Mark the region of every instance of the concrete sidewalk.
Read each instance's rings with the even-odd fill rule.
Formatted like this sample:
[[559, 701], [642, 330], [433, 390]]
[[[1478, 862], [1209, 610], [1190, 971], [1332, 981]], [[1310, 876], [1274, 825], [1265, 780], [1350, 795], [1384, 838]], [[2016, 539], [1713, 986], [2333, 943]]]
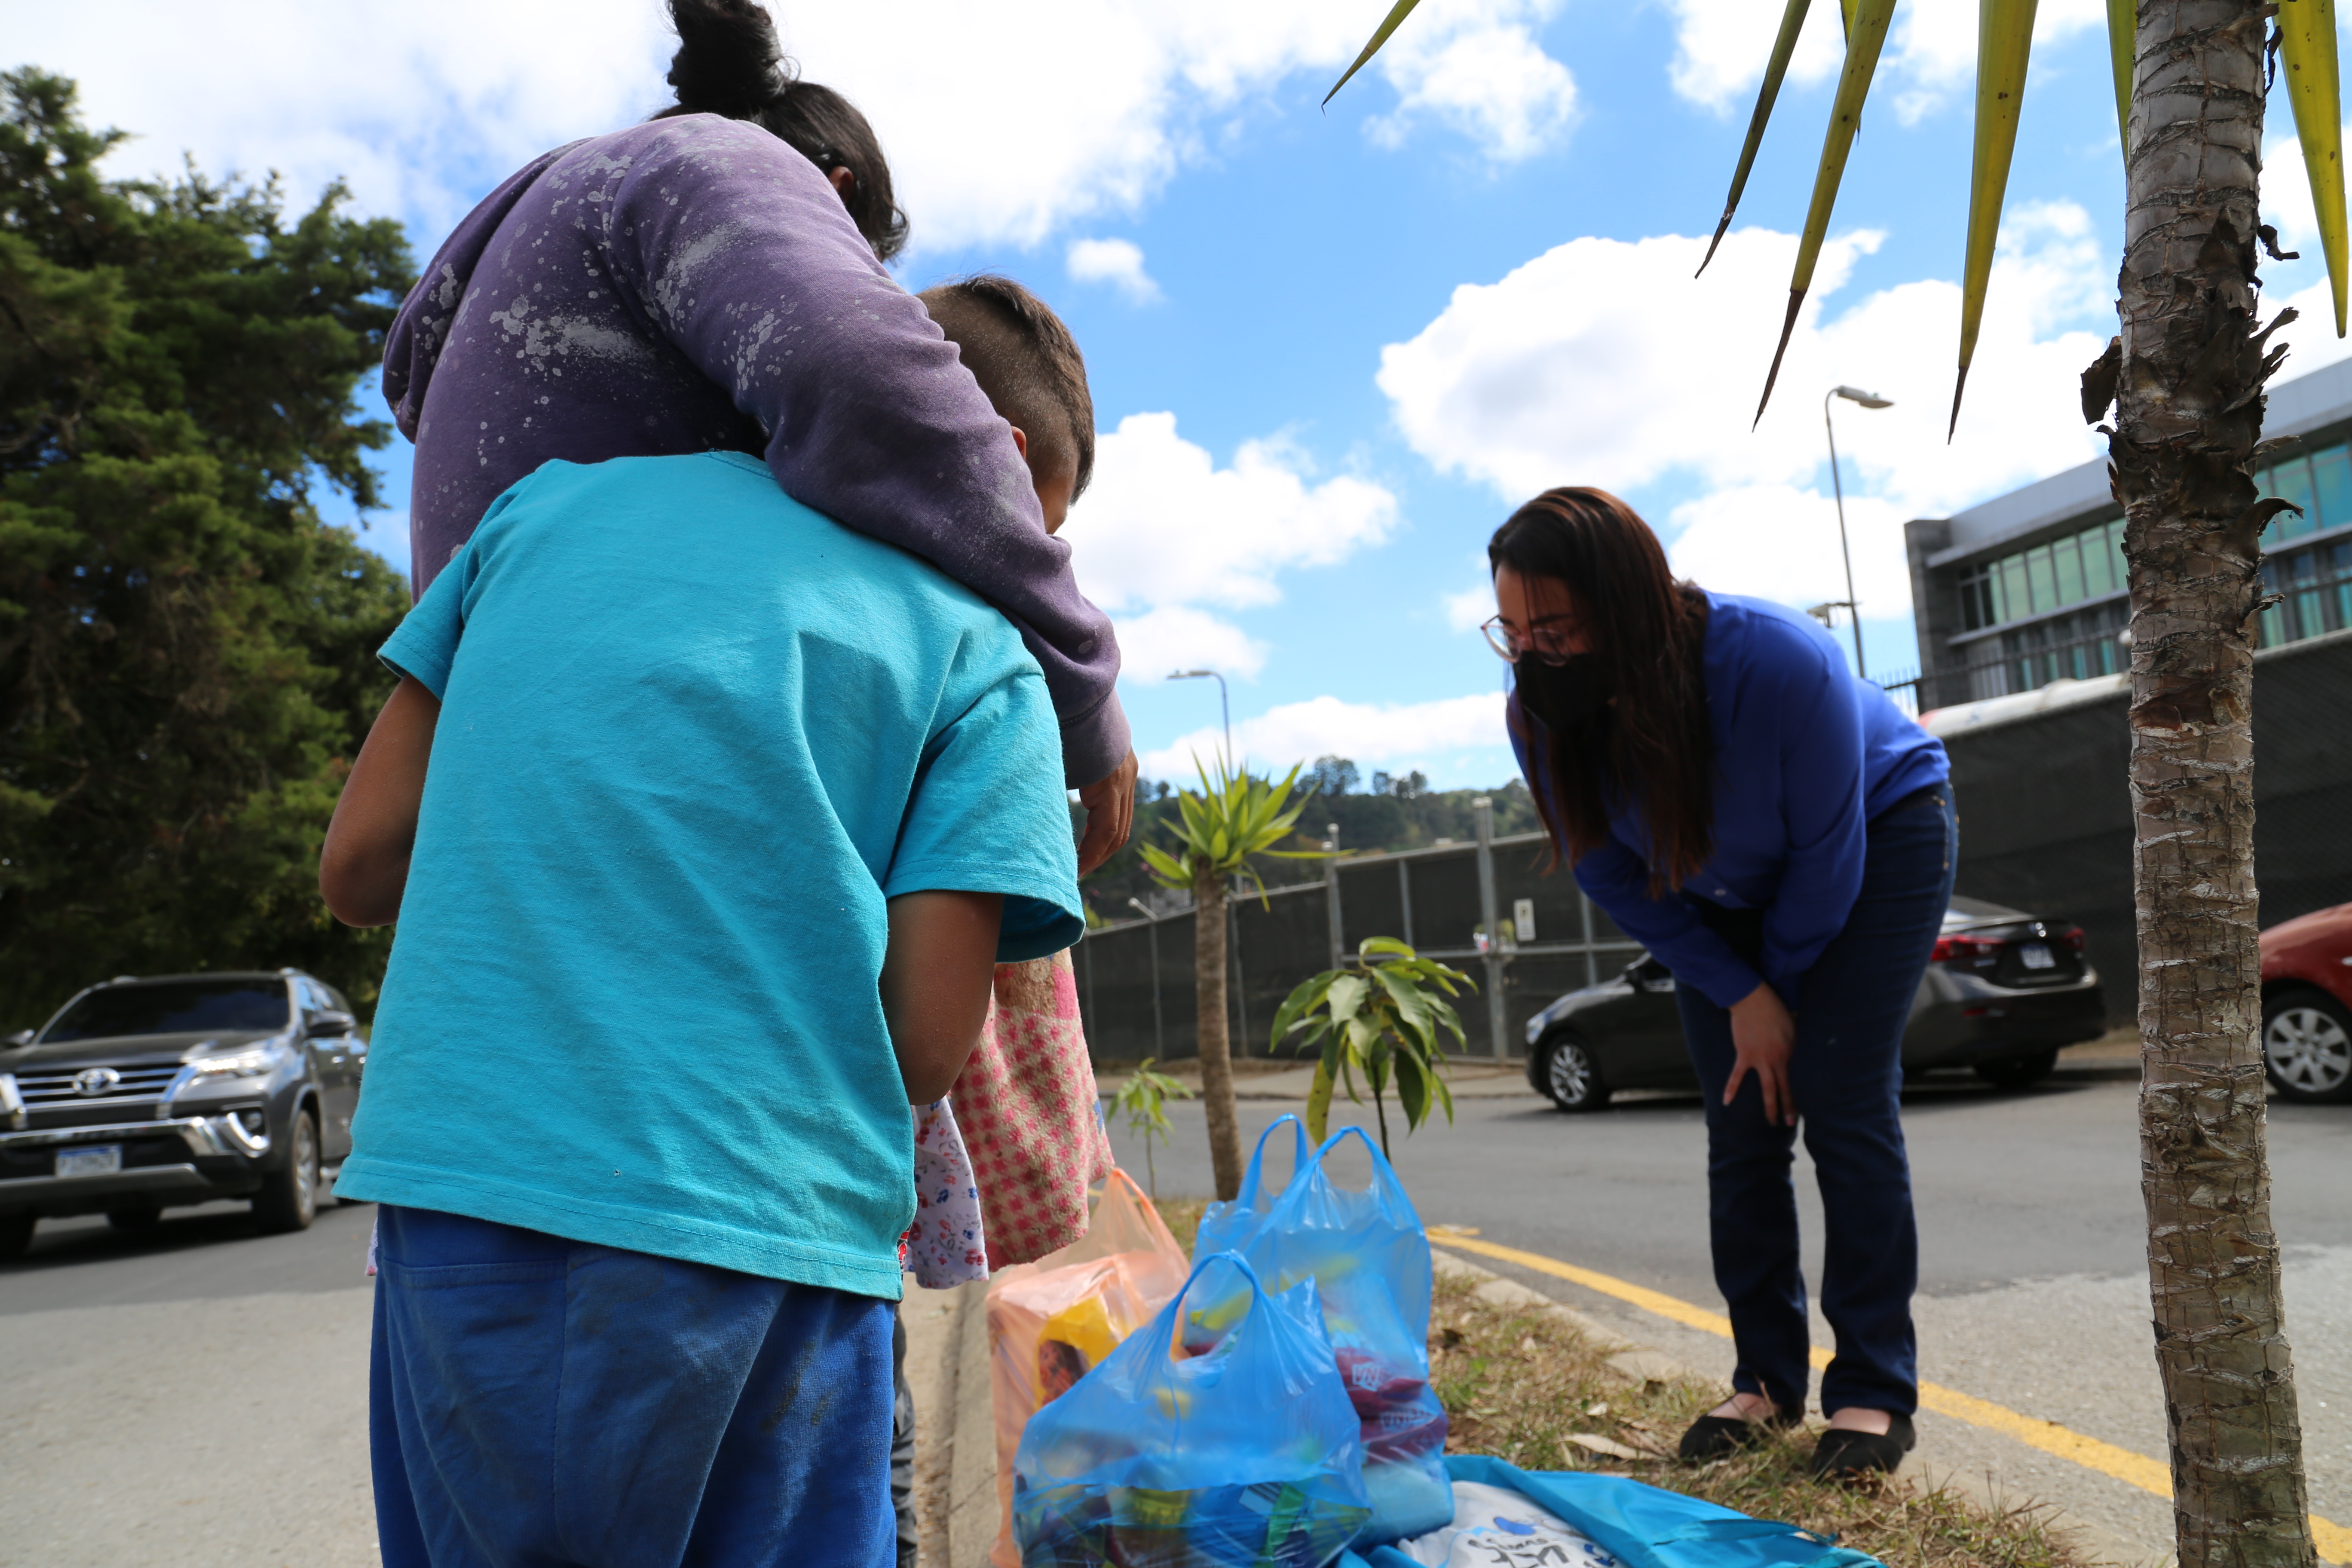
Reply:
[[[1497, 1063], [1483, 1058], [1452, 1058], [1445, 1072], [1446, 1082], [1456, 1099], [1538, 1098], [1538, 1092], [1528, 1084], [1523, 1068], [1516, 1062]], [[1312, 1086], [1315, 1068], [1278, 1065], [1254, 1060], [1235, 1063], [1234, 1093], [1236, 1100], [1306, 1101]], [[1161, 1069], [1197, 1094], [1201, 1086], [1197, 1060], [1188, 1059]], [[1106, 1100], [1118, 1093], [1128, 1076], [1112, 1068], [1097, 1075], [1097, 1090]]]

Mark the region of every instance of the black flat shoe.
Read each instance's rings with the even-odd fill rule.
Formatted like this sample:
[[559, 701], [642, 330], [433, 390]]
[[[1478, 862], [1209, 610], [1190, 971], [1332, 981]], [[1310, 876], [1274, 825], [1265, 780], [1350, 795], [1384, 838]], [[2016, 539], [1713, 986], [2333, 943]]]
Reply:
[[1758, 1421], [1708, 1415], [1702, 1415], [1686, 1430], [1680, 1440], [1679, 1456], [1684, 1462], [1699, 1463], [1719, 1458], [1760, 1442], [1772, 1432], [1795, 1426], [1801, 1415], [1776, 1412]]
[[1898, 1468], [1905, 1455], [1916, 1447], [1916, 1432], [1910, 1417], [1894, 1414], [1888, 1432], [1882, 1435], [1832, 1427], [1822, 1434], [1811, 1459], [1811, 1471], [1816, 1479], [1851, 1477], [1871, 1472], [1892, 1472]]

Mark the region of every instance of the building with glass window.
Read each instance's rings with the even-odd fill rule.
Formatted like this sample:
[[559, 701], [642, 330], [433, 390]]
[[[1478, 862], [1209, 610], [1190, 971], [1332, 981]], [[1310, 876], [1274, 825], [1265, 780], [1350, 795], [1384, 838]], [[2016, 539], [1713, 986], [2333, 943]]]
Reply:
[[[2104, 460], [2063, 472], [1946, 519], [1916, 520], [1906, 527], [1920, 659], [1920, 710], [2035, 689], [2054, 680], [2115, 673], [2128, 668], [2122, 510], [2113, 500]], [[2303, 510], [2280, 513], [2263, 535], [2265, 583], [2283, 597], [2262, 616], [2262, 645], [2271, 647], [2352, 626], [2352, 360], [2278, 384], [2270, 390], [2264, 437], [2274, 445], [2254, 479], [2263, 494], [2284, 499]]]

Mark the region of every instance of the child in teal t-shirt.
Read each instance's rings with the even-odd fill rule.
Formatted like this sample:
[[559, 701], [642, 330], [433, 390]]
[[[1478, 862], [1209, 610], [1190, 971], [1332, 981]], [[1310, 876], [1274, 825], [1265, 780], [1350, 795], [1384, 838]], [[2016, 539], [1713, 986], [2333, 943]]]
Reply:
[[882, 1563], [888, 1556], [889, 1304], [900, 1291], [896, 1244], [912, 1212], [909, 1106], [943, 1095], [980, 1028], [993, 965], [1059, 951], [1083, 931], [1055, 722], [1040, 669], [1003, 617], [920, 560], [839, 526], [782, 496], [757, 458], [715, 453], [546, 467], [506, 493], [382, 652], [403, 679], [356, 763], [322, 857], [322, 890], [352, 924], [399, 922], [340, 1194], [383, 1204], [372, 1411], [380, 1528], [387, 1565], [534, 1560]]

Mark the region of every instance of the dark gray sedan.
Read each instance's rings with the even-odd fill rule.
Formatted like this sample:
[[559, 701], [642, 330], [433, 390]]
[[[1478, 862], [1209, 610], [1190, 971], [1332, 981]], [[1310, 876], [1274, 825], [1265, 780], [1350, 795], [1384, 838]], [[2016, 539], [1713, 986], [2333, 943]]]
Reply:
[[[2084, 933], [2076, 925], [1971, 899], [1954, 897], [1914, 1005], [1902, 1045], [1906, 1071], [1966, 1067], [2000, 1088], [2023, 1089], [2052, 1070], [2060, 1047], [2102, 1036], [2106, 1027], [2099, 979], [2084, 955]], [[1646, 953], [1616, 978], [1561, 995], [1527, 1025], [1528, 1078], [1564, 1111], [1596, 1110], [1620, 1089], [1697, 1089], [1697, 1081], [1685, 1046], [1671, 972]]]

